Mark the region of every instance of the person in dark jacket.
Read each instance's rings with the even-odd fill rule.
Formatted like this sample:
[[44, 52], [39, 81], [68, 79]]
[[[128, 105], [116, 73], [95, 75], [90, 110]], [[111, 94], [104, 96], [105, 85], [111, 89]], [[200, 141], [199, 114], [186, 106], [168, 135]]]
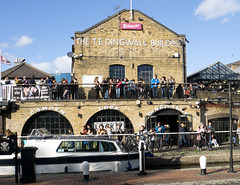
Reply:
[[35, 79], [34, 80], [35, 76], [33, 74], [30, 79], [28, 84], [36, 84]]
[[184, 146], [186, 146], [187, 143], [186, 138], [186, 134], [183, 133], [187, 131], [186, 127], [184, 123], [181, 123], [180, 125], [179, 132], [183, 132], [180, 134], [180, 148], [184, 147], [183, 146], [183, 142], [184, 142]]
[[212, 134], [213, 136], [215, 129], [214, 131], [214, 127], [213, 127], [211, 122], [209, 122], [207, 128], [206, 136], [207, 142], [207, 147], [210, 151], [212, 148]]
[[176, 90], [176, 91], [178, 98], [183, 98], [184, 97], [183, 92], [182, 86], [183, 85], [179, 84]]

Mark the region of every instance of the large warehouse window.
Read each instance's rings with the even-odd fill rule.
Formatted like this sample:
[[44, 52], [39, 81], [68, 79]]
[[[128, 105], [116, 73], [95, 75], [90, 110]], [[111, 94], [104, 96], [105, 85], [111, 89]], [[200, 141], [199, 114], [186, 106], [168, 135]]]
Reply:
[[28, 135], [31, 133], [32, 129], [43, 128], [45, 128], [53, 134], [66, 134], [68, 133], [68, 129], [72, 129], [72, 127], [69, 121], [61, 114], [57, 112], [51, 111], [43, 111], [34, 115], [30, 118], [28, 120], [25, 124], [22, 131], [22, 135]]
[[[211, 121], [215, 129], [215, 131], [229, 131], [230, 129], [229, 118], [219, 118], [215, 119], [209, 120], [210, 123]], [[229, 133], [220, 133], [216, 134], [216, 135], [218, 143], [220, 143], [220, 144], [225, 142], [229, 142]], [[235, 129], [233, 125], [233, 130], [236, 130], [236, 127]], [[237, 121], [236, 119], [235, 121]]]
[[122, 79], [125, 77], [125, 66], [119, 65], [113, 65], [109, 67], [109, 74], [110, 78], [111, 78], [119, 79], [117, 78]]
[[147, 83], [150, 83], [152, 78], [153, 78], [153, 66], [149, 65], [140, 65], [142, 66], [138, 66], [138, 82], [141, 78], [142, 79]]

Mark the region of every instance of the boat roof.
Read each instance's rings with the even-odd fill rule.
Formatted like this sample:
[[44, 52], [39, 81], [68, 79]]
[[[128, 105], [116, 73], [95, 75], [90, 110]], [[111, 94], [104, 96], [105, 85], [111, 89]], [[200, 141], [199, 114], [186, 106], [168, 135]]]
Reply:
[[93, 135], [95, 136], [83, 135], [76, 135], [78, 136], [70, 135], [46, 135], [42, 136], [31, 136], [27, 139], [44, 140], [48, 139], [51, 140], [77, 140], [92, 141], [90, 140], [95, 141], [105, 140], [110, 141], [115, 141], [118, 139], [110, 138], [108, 137], [110, 136], [101, 136]]
[[37, 129], [33, 129], [29, 137], [27, 138], [30, 139], [40, 140], [45, 139], [43, 140], [49, 139], [66, 140], [83, 140], [83, 139], [88, 141], [92, 140], [95, 141], [106, 140], [111, 141], [115, 141], [118, 139], [110, 138], [107, 134], [106, 136], [90, 135], [53, 135], [45, 128], [39, 128]]

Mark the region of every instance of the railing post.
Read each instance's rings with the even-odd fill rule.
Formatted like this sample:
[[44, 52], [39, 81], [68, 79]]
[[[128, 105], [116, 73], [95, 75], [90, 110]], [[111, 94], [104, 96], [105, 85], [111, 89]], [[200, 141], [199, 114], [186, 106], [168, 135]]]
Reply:
[[231, 87], [231, 82], [229, 82], [229, 115], [230, 131], [230, 154], [229, 169], [228, 173], [235, 173], [234, 169], [233, 168], [233, 154], [232, 139], [233, 139], [232, 136], [232, 102]]

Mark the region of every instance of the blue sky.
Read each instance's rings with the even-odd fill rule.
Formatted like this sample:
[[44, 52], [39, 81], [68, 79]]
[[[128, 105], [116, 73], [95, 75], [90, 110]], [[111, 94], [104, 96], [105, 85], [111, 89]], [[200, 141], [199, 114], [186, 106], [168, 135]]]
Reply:
[[[122, 4], [119, 10], [130, 8], [130, 0], [51, 0], [0, 0], [1, 10], [0, 48], [4, 56], [13, 63], [17, 57], [26, 59], [26, 62], [46, 72], [70, 72], [71, 60], [65, 54], [71, 50], [73, 42], [69, 37], [74, 36], [75, 31], [81, 31], [118, 12], [113, 8], [120, 4]], [[240, 60], [240, 0], [141, 0], [133, 0], [133, 9], [138, 9], [179, 34], [185, 34], [190, 43], [187, 46], [187, 73], [189, 74], [218, 61], [220, 61], [226, 64]], [[7, 69], [12, 66], [2, 65], [2, 71]]]

